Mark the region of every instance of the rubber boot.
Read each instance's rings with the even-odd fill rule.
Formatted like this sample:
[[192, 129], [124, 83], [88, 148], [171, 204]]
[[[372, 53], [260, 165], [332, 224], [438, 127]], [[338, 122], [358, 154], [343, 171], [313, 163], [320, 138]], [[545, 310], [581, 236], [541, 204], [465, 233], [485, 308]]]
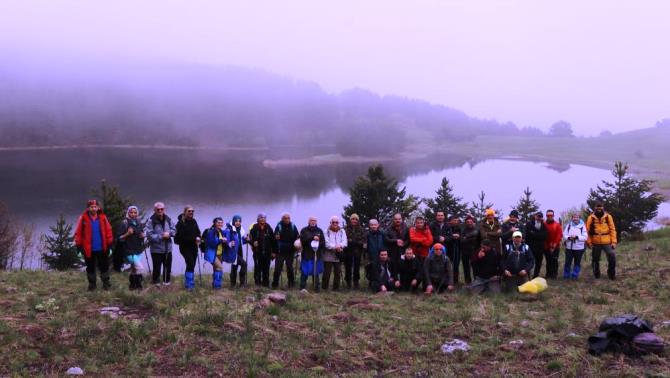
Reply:
[[571, 272], [571, 277], [573, 280], [577, 280], [579, 276], [581, 268], [579, 266], [575, 266], [573, 269], [572, 274]]
[[184, 283], [185, 287], [185, 289], [190, 290], [194, 288], [194, 272], [185, 272], [184, 279], [185, 279]]
[[141, 290], [143, 289], [142, 282], [143, 281], [143, 277], [141, 274], [137, 274], [136, 276], [135, 274], [136, 280], [136, 288], [137, 290]]
[[212, 285], [214, 289], [221, 289], [222, 285], [223, 272], [219, 271], [215, 271], [213, 274], [213, 280]]

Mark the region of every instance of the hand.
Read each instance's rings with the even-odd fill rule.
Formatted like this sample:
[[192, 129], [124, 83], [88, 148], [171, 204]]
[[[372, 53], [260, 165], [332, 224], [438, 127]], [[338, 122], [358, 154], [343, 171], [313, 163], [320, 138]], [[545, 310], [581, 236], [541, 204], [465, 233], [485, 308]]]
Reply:
[[445, 238], [444, 236], [440, 236], [439, 238], [439, 242], [442, 243], [444, 243], [445, 239]]
[[278, 234], [276, 234], [275, 237], [276, 240], [280, 240], [280, 235]]
[[459, 239], [460, 237], [460, 235], [458, 234], [452, 234], [452, 238], [455, 239]]
[[380, 292], [384, 292], [383, 293], [387, 292], [387, 289], [385, 285], [381, 285], [380, 290]]
[[485, 257], [485, 252], [482, 250], [480, 250], [477, 256], [479, 257], [477, 258], [481, 258], [480, 259]]
[[363, 249], [367, 249], [367, 243], [364, 243], [363, 245]]
[[201, 242], [201, 238], [200, 237], [196, 237], [195, 241], [199, 244]]
[[452, 285], [448, 285], [447, 288], [448, 291], [452, 291], [454, 290], [454, 286]]
[[170, 237], [170, 233], [168, 232], [163, 232], [162, 234], [162, 238], [165, 239], [169, 239]]
[[234, 248], [236, 244], [234, 240], [229, 243], [230, 248]]
[[413, 279], [411, 282], [411, 286], [414, 287], [416, 287], [418, 283], [416, 279]]
[[253, 244], [253, 245], [256, 249], [258, 246], [258, 241], [254, 241]]
[[433, 290], [433, 286], [432, 285], [428, 285], [426, 289], [425, 293], [429, 295], [432, 294]]
[[277, 257], [276, 253], [272, 253], [271, 255], [271, 259], [276, 259], [276, 255]]
[[616, 249], [617, 244], [613, 243], [612, 242], [611, 247], [612, 249]]
[[527, 275], [527, 272], [525, 270], [521, 270], [519, 273], [519, 276], [523, 277]]
[[401, 287], [400, 286], [400, 281], [395, 281], [394, 286], [397, 288]]
[[513, 232], [520, 230], [516, 227], [512, 227], [511, 230]]
[[320, 241], [320, 237], [317, 235], [315, 236], [314, 236], [313, 240], [318, 241]]
[[113, 249], [110, 247], [109, 249], [108, 247], [107, 256], [110, 257], [111, 257], [113, 253]]
[[512, 277], [511, 271], [510, 273], [508, 270], [505, 270], [504, 272], [505, 276], [510, 277]]
[[397, 242], [397, 246], [402, 247], [404, 247], [404, 241], [402, 239], [398, 239]]
[[145, 233], [144, 232], [140, 232], [139, 237], [143, 239], [145, 237]]
[[77, 247], [77, 256], [81, 259], [85, 258], [84, 257], [84, 252], [82, 248], [81, 247]]
[[126, 235], [128, 235], [129, 236], [134, 234], [134, 229], [132, 228], [128, 228], [127, 233], [126, 231]]

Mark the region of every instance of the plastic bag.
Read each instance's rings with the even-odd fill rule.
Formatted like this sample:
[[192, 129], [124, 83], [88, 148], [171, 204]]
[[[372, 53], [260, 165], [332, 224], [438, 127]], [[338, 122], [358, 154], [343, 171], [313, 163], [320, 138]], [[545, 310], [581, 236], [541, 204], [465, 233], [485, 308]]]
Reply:
[[537, 294], [546, 290], [548, 286], [546, 280], [540, 277], [537, 277], [532, 280], [523, 284], [518, 287], [518, 291], [521, 293]]

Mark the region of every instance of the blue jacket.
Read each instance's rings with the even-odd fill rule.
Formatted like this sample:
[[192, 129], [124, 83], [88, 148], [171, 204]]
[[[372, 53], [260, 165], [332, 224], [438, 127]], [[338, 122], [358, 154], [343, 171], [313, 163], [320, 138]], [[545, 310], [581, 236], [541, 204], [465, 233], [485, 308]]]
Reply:
[[[206, 235], [205, 242], [206, 240], [207, 253], [211, 253], [213, 252], [216, 256], [216, 252], [219, 245], [224, 244], [224, 254], [227, 244], [228, 243], [224, 243], [221, 239], [219, 239], [217, 230], [213, 226], [207, 230]], [[225, 230], [221, 230], [222, 235], [225, 237]]]
[[381, 250], [386, 250], [386, 247], [384, 243], [384, 233], [379, 230], [377, 232], [369, 231], [367, 237], [367, 246], [368, 254], [370, 262], [374, 262], [378, 261], [378, 257]]
[[[228, 223], [222, 231], [223, 235], [228, 241], [228, 243], [224, 245], [223, 257], [223, 261], [229, 263], [235, 263], [238, 255], [243, 244], [247, 242], [245, 236], [246, 236], [245, 232], [243, 228], [241, 228], [241, 233], [236, 230], [232, 224]], [[235, 247], [231, 247], [231, 243], [229, 243], [233, 241], [235, 242]]]

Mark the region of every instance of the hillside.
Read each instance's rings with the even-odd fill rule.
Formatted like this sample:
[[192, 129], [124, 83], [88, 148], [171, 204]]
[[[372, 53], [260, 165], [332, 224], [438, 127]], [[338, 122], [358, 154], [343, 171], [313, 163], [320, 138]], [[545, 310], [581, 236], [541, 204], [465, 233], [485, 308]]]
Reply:
[[[289, 291], [286, 305], [261, 305], [265, 291], [246, 290], [214, 292], [206, 286], [188, 294], [174, 285], [167, 289], [150, 288], [140, 293], [127, 292], [125, 275], [113, 275], [114, 289], [109, 292], [86, 293], [84, 273], [0, 272], [0, 300], [3, 310], [0, 316], [0, 375], [62, 375], [70, 367], [78, 366], [90, 375], [144, 375], [305, 376], [328, 375], [361, 376], [393, 375], [408, 376], [451, 375], [503, 376], [660, 376], [670, 371], [670, 361], [666, 355], [635, 358], [613, 355], [594, 357], [587, 354], [586, 339], [606, 316], [632, 312], [652, 321], [659, 336], [670, 341], [670, 232], [666, 230], [649, 234], [647, 241], [620, 245], [618, 281], [593, 280], [588, 270], [590, 258], [583, 262], [585, 272], [579, 282], [551, 281], [549, 290], [535, 297], [514, 294], [479, 298], [460, 293], [430, 297], [406, 295], [380, 296], [350, 292], [313, 295]], [[469, 352], [445, 356], [439, 347], [451, 338], [466, 340], [472, 348]], [[115, 319], [100, 313], [100, 308], [116, 305], [124, 312]]]

